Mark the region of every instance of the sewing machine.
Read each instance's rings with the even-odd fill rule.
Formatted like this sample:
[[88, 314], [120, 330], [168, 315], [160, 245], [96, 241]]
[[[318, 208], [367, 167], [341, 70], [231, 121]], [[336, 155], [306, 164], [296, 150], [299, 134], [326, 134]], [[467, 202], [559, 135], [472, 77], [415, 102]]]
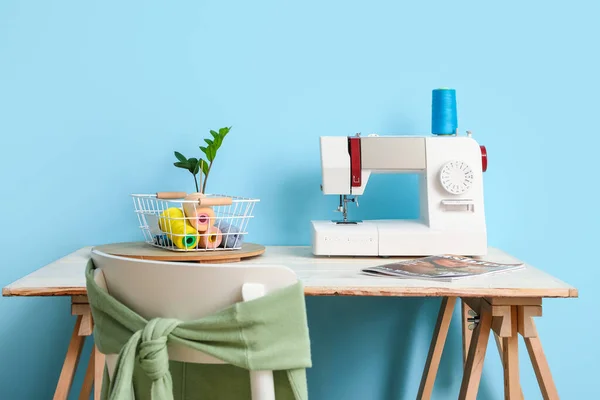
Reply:
[[[322, 192], [326, 195], [340, 195], [340, 204], [338, 209], [342, 214], [341, 220], [312, 221], [312, 250], [315, 255], [340, 256], [421, 256], [441, 254], [452, 254], [468, 256], [482, 256], [487, 254], [487, 241], [483, 192], [483, 173], [487, 167], [487, 153], [485, 147], [478, 144], [469, 131], [466, 136], [450, 135], [395, 136], [361, 135], [346, 137], [325, 136], [320, 138], [322, 177]], [[420, 218], [415, 220], [379, 220], [361, 221], [348, 219], [348, 203], [358, 203], [358, 196], [364, 194], [370, 175], [377, 173], [415, 173], [419, 174]]]

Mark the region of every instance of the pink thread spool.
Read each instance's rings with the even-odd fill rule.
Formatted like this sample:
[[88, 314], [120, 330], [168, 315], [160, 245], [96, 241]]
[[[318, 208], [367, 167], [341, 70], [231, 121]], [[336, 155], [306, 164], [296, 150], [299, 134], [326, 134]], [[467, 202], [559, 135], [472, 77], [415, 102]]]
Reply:
[[193, 193], [185, 197], [184, 210], [189, 223], [199, 232], [205, 232], [215, 223], [215, 213], [211, 207], [200, 207], [198, 203], [187, 203], [187, 201], [196, 201], [206, 196], [201, 193]]
[[199, 232], [205, 232], [214, 224], [215, 218], [215, 214], [211, 207], [204, 207], [202, 208], [198, 208], [193, 215], [188, 216], [190, 224]]
[[210, 249], [218, 248], [222, 241], [222, 233], [218, 228], [214, 226], [210, 226], [207, 231], [199, 235], [199, 239], [198, 246], [199, 248]]

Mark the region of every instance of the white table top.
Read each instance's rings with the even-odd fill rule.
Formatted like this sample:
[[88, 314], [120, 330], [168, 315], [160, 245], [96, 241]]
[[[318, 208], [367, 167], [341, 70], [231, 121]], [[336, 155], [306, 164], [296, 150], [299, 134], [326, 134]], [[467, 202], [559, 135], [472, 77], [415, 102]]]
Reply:
[[[309, 247], [281, 246], [267, 246], [264, 255], [241, 261], [240, 264], [274, 264], [287, 266], [295, 272], [304, 285], [306, 295], [388, 296], [413, 296], [417, 297], [432, 296], [481, 297], [578, 297], [577, 289], [546, 273], [526, 264], [522, 269], [485, 276], [447, 282], [436, 282], [429, 280], [403, 279], [369, 276], [359, 272], [363, 268], [392, 262], [394, 258], [369, 258], [339, 257], [323, 258], [313, 256]], [[93, 247], [85, 247], [35, 271], [3, 288], [2, 292], [3, 296], [69, 296], [86, 294], [84, 270]], [[497, 248], [490, 248], [485, 260], [503, 263], [521, 262]]]

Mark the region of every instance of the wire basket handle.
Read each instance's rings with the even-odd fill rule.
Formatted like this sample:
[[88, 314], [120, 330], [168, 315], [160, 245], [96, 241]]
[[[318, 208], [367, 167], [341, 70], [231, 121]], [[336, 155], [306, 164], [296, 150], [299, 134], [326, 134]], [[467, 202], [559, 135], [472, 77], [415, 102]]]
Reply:
[[206, 197], [202, 198], [198, 198], [198, 205], [202, 207], [209, 206], [224, 206], [231, 205], [233, 202], [231, 197]]
[[[209, 206], [224, 206], [231, 205], [233, 201], [231, 197], [199, 197], [198, 200], [198, 205], [202, 207]], [[182, 192], [158, 192], [156, 195], [157, 199], [182, 199], [186, 197], [188, 193]]]
[[188, 193], [182, 192], [157, 192], [156, 194], [156, 198], [159, 199], [181, 199], [186, 197]]

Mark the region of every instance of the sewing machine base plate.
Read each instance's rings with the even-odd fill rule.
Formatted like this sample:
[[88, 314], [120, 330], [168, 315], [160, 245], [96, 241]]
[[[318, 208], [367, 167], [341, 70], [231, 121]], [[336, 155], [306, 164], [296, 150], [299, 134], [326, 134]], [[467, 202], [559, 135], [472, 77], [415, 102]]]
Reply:
[[374, 220], [365, 221], [355, 224], [340, 224], [330, 221], [312, 221], [312, 250], [314, 255], [337, 256], [423, 256], [443, 254], [451, 254], [467, 256], [485, 256], [487, 252], [487, 240], [485, 231], [435, 231], [419, 220]]

